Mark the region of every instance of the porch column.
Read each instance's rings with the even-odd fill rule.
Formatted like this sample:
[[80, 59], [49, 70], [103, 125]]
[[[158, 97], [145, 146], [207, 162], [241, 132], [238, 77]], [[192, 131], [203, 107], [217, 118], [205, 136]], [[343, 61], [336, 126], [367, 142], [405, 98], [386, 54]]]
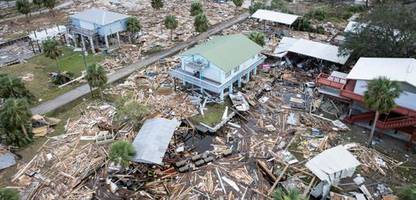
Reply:
[[72, 34], [73, 37], [72, 38], [74, 42], [74, 47], [77, 48], [78, 48], [77, 42], [77, 38], [75, 33], [73, 36]]
[[254, 67], [253, 71], [253, 75], [256, 75], [257, 73], [257, 68], [259, 66]]
[[232, 83], [229, 87], [229, 94], [232, 94], [233, 92], [233, 85]]
[[224, 99], [224, 90], [222, 90], [220, 94], [220, 100], [223, 101]]
[[104, 36], [105, 40], [105, 44], [108, 51], [110, 48], [108, 39], [108, 35], [106, 35]]
[[186, 86], [186, 82], [185, 79], [182, 79], [183, 86], [185, 87]]
[[84, 36], [81, 35], [81, 39], [83, 52], [85, 51], [86, 55], [87, 54], [87, 50], [85, 44]]
[[241, 74], [238, 79], [238, 86], [240, 89], [242, 85], [242, 81]]
[[248, 71], [246, 75], [246, 82], [249, 82], [250, 80], [250, 71]]
[[94, 43], [92, 35], [90, 38], [90, 42], [92, 54], [93, 54], [97, 53], [95, 51]]
[[119, 32], [116, 33], [118, 42], [118, 47], [120, 47], [120, 39]]

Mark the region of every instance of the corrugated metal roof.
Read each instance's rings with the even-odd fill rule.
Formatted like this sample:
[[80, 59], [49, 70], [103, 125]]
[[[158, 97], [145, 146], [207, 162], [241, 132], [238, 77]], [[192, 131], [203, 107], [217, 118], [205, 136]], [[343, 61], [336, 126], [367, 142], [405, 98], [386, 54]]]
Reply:
[[354, 66], [348, 75], [346, 79], [363, 80], [370, 80], [375, 79], [381, 77], [385, 77], [391, 80], [402, 82], [405, 82], [415, 87], [416, 87], [416, 59], [412, 58], [377, 58], [361, 57]]
[[180, 55], [191, 55], [198, 54], [207, 59], [213, 63], [225, 72], [229, 72], [235, 67], [240, 65], [254, 56], [261, 52], [262, 47], [257, 44], [249, 39], [245, 36], [241, 34], [234, 34], [236, 35], [218, 36], [202, 44], [196, 46], [188, 50]]
[[317, 58], [323, 60], [329, 61], [334, 63], [345, 64], [349, 57], [349, 55], [345, 56], [342, 56], [338, 55], [338, 51], [339, 47], [337, 46], [332, 45], [303, 39], [299, 39], [298, 41], [294, 43], [291, 47], [289, 47], [288, 51], [291, 52], [304, 55], [307, 56]]
[[299, 40], [294, 38], [288, 37], [283, 37], [280, 41], [278, 46], [276, 47], [274, 51], [274, 55], [280, 58], [286, 55], [288, 50], [294, 43], [298, 41]]
[[284, 13], [268, 10], [259, 9], [250, 17], [255, 18], [262, 20], [265, 20], [279, 23], [282, 24], [291, 25], [301, 16], [290, 14]]
[[130, 16], [126, 15], [109, 11], [95, 8], [90, 8], [92, 9], [85, 10], [79, 13], [72, 15], [71, 18], [79, 19], [80, 20], [90, 22], [99, 25], [106, 25], [129, 17]]
[[180, 122], [174, 119], [172, 120], [161, 118], [157, 118], [153, 119], [149, 119], [145, 121], [139, 132], [135, 138], [132, 144], [136, 150], [136, 154], [132, 160], [136, 162], [142, 163], [157, 164], [163, 164], [162, 160], [167, 149], [171, 139], [176, 129], [180, 124]]

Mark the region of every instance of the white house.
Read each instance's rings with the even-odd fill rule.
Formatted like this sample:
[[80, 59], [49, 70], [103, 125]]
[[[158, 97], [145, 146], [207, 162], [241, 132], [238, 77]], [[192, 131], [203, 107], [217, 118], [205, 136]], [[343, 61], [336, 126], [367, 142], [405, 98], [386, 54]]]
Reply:
[[188, 50], [181, 54], [181, 65], [171, 71], [170, 74], [174, 77], [181, 80], [184, 85], [190, 84], [201, 89], [201, 91], [205, 90], [219, 95], [222, 100], [225, 92], [233, 92], [233, 85], [236, 84], [240, 87], [243, 80], [249, 81], [251, 73], [255, 74], [258, 65], [260, 65], [265, 60], [265, 56], [260, 54], [262, 47], [241, 34], [234, 34], [236, 35], [218, 36], [206, 42]]

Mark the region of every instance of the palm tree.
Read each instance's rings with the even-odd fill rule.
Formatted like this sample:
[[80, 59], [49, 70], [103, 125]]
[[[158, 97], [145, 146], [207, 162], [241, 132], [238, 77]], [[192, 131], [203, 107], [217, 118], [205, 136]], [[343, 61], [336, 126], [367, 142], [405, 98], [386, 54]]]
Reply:
[[[151, 4], [152, 8], [159, 11], [162, 7], [163, 8], [164, 5], [163, 0], [151, 0]], [[161, 30], [160, 28], [161, 32], [163, 31], [162, 27]]]
[[285, 192], [280, 188], [278, 188], [275, 192], [274, 196], [274, 200], [306, 200], [306, 198], [302, 197], [299, 191], [295, 189], [292, 189], [287, 192]]
[[62, 52], [62, 51], [59, 47], [58, 41], [54, 40], [56, 39], [51, 39], [44, 40], [42, 43], [43, 49], [45, 56], [56, 61], [57, 66], [58, 74], [60, 74], [60, 70], [59, 63], [58, 59]]
[[250, 32], [249, 39], [261, 46], [264, 46], [265, 44], [265, 37], [263, 33], [257, 32], [252, 32], [251, 34]]
[[53, 16], [55, 16], [55, 14], [54, 10], [53, 10], [56, 4], [56, 0], [43, 0], [43, 5], [47, 8], [48, 8], [50, 12], [52, 15]]
[[16, 3], [16, 7], [19, 13], [24, 14], [26, 18], [27, 22], [29, 22], [28, 14], [31, 12], [30, 2], [27, 0], [17, 0]]
[[129, 165], [129, 162], [135, 154], [136, 153], [132, 144], [126, 141], [116, 141], [118, 142], [114, 142], [111, 146], [110, 154], [109, 155], [109, 159], [116, 164], [120, 164], [121, 166], [126, 167]]
[[190, 12], [191, 16], [196, 16], [202, 13], [203, 13], [203, 7], [201, 3], [199, 1], [195, 0], [196, 1], [193, 1], [191, 5], [191, 8]]
[[132, 35], [140, 31], [141, 29], [141, 25], [137, 18], [135, 17], [129, 17], [127, 20], [127, 30], [129, 33], [129, 38], [131, 44], [132, 42]]
[[178, 26], [178, 22], [175, 16], [171, 15], [167, 16], [166, 17], [164, 23], [166, 28], [169, 29], [170, 29], [171, 33], [170, 34], [170, 40], [172, 40], [173, 33], [173, 29], [174, 31]]
[[381, 77], [376, 79], [369, 81], [368, 85], [367, 90], [364, 94], [364, 102], [368, 108], [376, 111], [375, 116], [373, 122], [369, 140], [368, 145], [370, 148], [372, 145], [372, 141], [374, 134], [375, 129], [380, 113], [387, 113], [394, 109], [396, 105], [394, 100], [400, 96], [401, 90], [398, 82], [390, 80], [384, 77]]
[[39, 10], [42, 6], [44, 1], [44, 0], [33, 0], [33, 4], [37, 6]]
[[1, 188], [0, 191], [0, 199], [3, 200], [19, 200], [19, 192], [15, 189], [5, 188]]
[[1, 137], [5, 139], [6, 143], [10, 145], [14, 145], [20, 147], [32, 142], [33, 133], [31, 131], [31, 118], [32, 114], [29, 108], [28, 102], [24, 99], [8, 98], [3, 105], [0, 110], [0, 133]]
[[0, 97], [5, 99], [10, 98], [25, 98], [29, 101], [35, 100], [34, 99], [34, 97], [29, 90], [27, 90], [22, 80], [12, 75], [6, 74], [2, 74], [0, 77]]
[[236, 7], [235, 13], [236, 12], [237, 13], [239, 6], [240, 8], [243, 4], [244, 0], [232, 0], [234, 4]]
[[87, 67], [86, 81], [87, 79], [89, 86], [90, 84], [90, 88], [95, 88], [95, 87], [99, 89], [99, 91], [101, 99], [103, 99], [103, 95], [102, 93], [105, 86], [107, 82], [107, 78], [106, 73], [104, 69], [101, 65], [96, 64], [92, 64]]
[[195, 18], [194, 24], [196, 32], [197, 32], [201, 33], [207, 31], [209, 26], [208, 20], [205, 14], [201, 13], [202, 14], [197, 15]]

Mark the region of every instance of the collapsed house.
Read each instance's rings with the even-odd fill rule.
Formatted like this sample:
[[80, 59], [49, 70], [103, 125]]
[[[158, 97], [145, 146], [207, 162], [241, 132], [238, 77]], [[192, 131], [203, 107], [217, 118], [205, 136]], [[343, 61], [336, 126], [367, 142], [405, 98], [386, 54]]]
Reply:
[[316, 82], [320, 87], [321, 93], [339, 98], [350, 103], [350, 111], [349, 116], [344, 120], [350, 123], [368, 122], [374, 119], [375, 112], [365, 107], [363, 97], [367, 87], [368, 81], [381, 77], [386, 77], [391, 80], [398, 81], [403, 92], [394, 102], [398, 105], [391, 113], [383, 114], [375, 124], [378, 129], [399, 131], [410, 134], [409, 145], [416, 140], [416, 103], [414, 100], [416, 97], [416, 59], [412, 58], [369, 58], [363, 57], [358, 60], [349, 74], [337, 72], [330, 75], [322, 73], [317, 77]]
[[313, 41], [304, 39], [300, 39], [288, 37], [283, 37], [281, 41], [274, 51], [272, 56], [285, 60], [289, 66], [296, 66], [300, 68], [310, 67], [310, 59], [302, 59], [298, 57], [302, 57], [301, 56], [318, 60], [318, 67], [320, 68], [324, 67], [322, 65], [323, 61], [325, 61], [337, 65], [344, 65], [348, 60], [350, 54], [342, 55], [338, 55], [339, 47], [337, 46]]
[[265, 61], [265, 56], [260, 54], [262, 48], [242, 34], [234, 34], [236, 35], [221, 36], [215, 37], [207, 42], [199, 45], [184, 52], [180, 55], [181, 59], [181, 65], [170, 71], [170, 75], [177, 79], [181, 80], [184, 86], [190, 85], [199, 88], [201, 93], [208, 92], [219, 95], [220, 99], [223, 99], [226, 93], [232, 93], [234, 85], [241, 87], [242, 82], [249, 82], [251, 74], [256, 75], [257, 67]]
[[[76, 14], [70, 16], [70, 21], [68, 27], [68, 34], [72, 41], [68, 40], [67, 41], [68, 44], [72, 44], [76, 48], [81, 45], [82, 49], [91, 49], [92, 54], [96, 52], [96, 48], [100, 49], [109, 50], [114, 47], [120, 47], [120, 37], [119, 33], [126, 31], [126, 25], [128, 16], [126, 15], [108, 11], [95, 8], [92, 8]], [[111, 40], [112, 38], [116, 38], [117, 42], [116, 46]]]

